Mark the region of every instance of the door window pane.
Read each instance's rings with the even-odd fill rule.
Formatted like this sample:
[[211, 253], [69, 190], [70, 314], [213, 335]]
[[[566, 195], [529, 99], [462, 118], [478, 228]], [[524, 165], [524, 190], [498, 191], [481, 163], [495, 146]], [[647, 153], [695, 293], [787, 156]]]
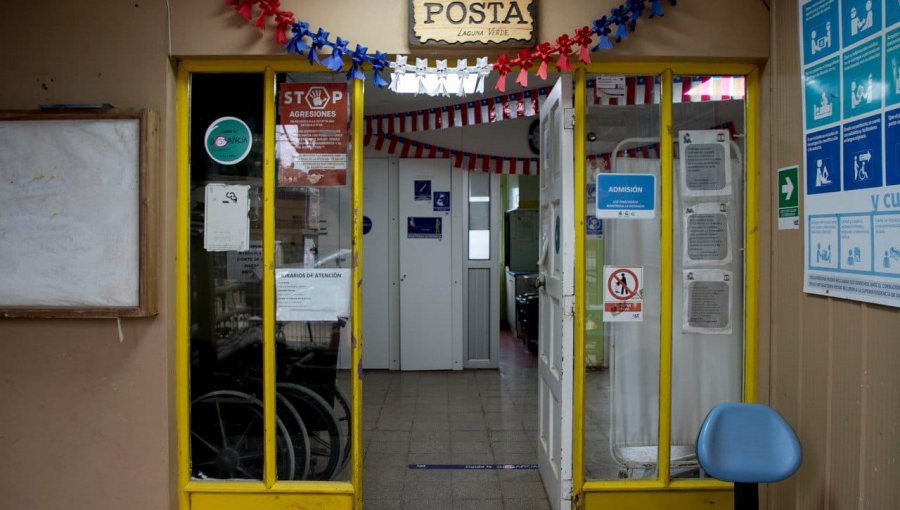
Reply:
[[468, 248], [470, 260], [490, 260], [491, 220], [490, 174], [473, 172], [468, 175], [469, 184], [468, 201]]
[[[190, 322], [191, 476], [196, 479], [261, 479], [263, 475], [263, 450], [261, 252], [262, 227], [261, 192], [263, 112], [263, 76], [259, 74], [193, 74], [190, 85]], [[290, 441], [282, 429], [276, 438], [278, 451], [291, 451]], [[278, 465], [279, 470], [291, 468], [288, 464]], [[231, 212], [232, 207], [247, 208]]]
[[705, 477], [696, 460], [696, 438], [704, 418], [714, 405], [723, 402], [738, 402], [742, 400], [744, 328], [744, 262], [745, 90], [743, 77], [717, 76], [681, 76], [674, 79], [673, 130], [675, 162], [673, 213], [673, 324], [671, 474], [673, 478]]
[[[350, 480], [350, 419], [349, 382], [350, 348], [351, 205], [352, 195], [349, 150], [349, 97], [347, 83], [342, 76], [322, 75], [286, 74], [277, 76], [276, 166], [275, 199], [276, 345], [276, 383], [277, 413], [293, 441], [294, 468], [290, 480]], [[279, 463], [286, 463], [291, 452], [279, 452]], [[287, 473], [279, 472], [279, 478], [288, 479]]]
[[[586, 163], [585, 273], [586, 307], [585, 333], [586, 351], [585, 406], [585, 478], [590, 479], [657, 478], [659, 367], [660, 252], [659, 248], [660, 228], [659, 206], [660, 166], [659, 145], [660, 137], [659, 80], [657, 76], [623, 76], [599, 75], [589, 78], [587, 90]], [[596, 214], [597, 175], [649, 174], [655, 177], [657, 214], [651, 219], [619, 218], [598, 218]], [[636, 291], [635, 276], [641, 280], [639, 321], [635, 317], [636, 309], [625, 310], [626, 294]], [[628, 269], [605, 274], [604, 267]], [[614, 294], [606, 301], [604, 294]]]

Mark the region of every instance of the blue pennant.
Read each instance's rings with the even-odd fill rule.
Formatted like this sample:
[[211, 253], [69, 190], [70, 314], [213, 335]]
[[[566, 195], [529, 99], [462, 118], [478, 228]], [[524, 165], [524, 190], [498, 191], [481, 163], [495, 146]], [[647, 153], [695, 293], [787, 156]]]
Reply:
[[593, 32], [599, 36], [599, 43], [593, 48], [593, 52], [599, 49], [612, 49], [613, 47], [608, 37], [611, 31], [609, 27], [609, 20], [606, 15], [599, 19], [595, 20], [592, 28]]
[[303, 41], [303, 37], [310, 35], [309, 28], [309, 24], [301, 21], [302, 22], [296, 22], [292, 24], [292, 28], [293, 36], [286, 46], [288, 53], [295, 52], [302, 55], [304, 50], [310, 49], [310, 46]]
[[661, 5], [661, 0], [652, 0], [650, 17], [661, 16], [665, 16]]
[[327, 44], [332, 47], [332, 53], [329, 57], [322, 61], [322, 64], [331, 70], [337, 72], [341, 71], [344, 64], [343, 59], [343, 55], [350, 52], [346, 49], [350, 41], [344, 41], [341, 37], [337, 37], [337, 43], [332, 43], [328, 42]]
[[376, 50], [375, 56], [370, 59], [374, 71], [373, 84], [379, 88], [384, 88], [390, 84], [381, 76], [381, 73], [388, 64], [387, 58], [387, 54], [377, 51]]
[[362, 63], [366, 62], [366, 56], [367, 48], [357, 44], [355, 50], [351, 56], [351, 66], [346, 75], [347, 80], [352, 78], [361, 80], [365, 80], [365, 76], [360, 67]]
[[321, 64], [321, 62], [317, 50], [321, 50], [328, 41], [329, 32], [324, 31], [321, 26], [315, 34], [310, 33], [311, 40], [311, 48], [307, 57], [310, 64], [316, 63]]
[[627, 28], [628, 15], [624, 6], [621, 6], [612, 10], [611, 20], [617, 24], [616, 38], [618, 43], [619, 42], [627, 37], [628, 33]]
[[636, 32], [637, 23], [638, 19], [643, 15], [643, 11], [645, 7], [645, 0], [629, 0], [629, 8], [631, 16], [630, 28], [632, 32]]

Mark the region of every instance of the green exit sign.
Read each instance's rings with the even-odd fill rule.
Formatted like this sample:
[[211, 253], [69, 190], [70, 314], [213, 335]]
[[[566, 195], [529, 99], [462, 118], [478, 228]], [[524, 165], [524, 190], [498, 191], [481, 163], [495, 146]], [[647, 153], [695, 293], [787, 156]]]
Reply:
[[778, 197], [778, 216], [779, 230], [792, 229], [799, 229], [799, 195], [800, 191], [799, 174], [799, 166], [785, 167], [778, 170], [778, 184], [776, 190]]

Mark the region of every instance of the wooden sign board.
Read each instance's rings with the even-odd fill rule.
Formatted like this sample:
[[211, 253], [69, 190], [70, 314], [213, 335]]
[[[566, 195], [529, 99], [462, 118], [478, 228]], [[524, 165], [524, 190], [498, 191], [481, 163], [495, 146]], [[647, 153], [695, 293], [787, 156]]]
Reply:
[[409, 19], [409, 41], [411, 46], [489, 45], [520, 47], [534, 46], [536, 40], [536, 0], [465, 1], [437, 0], [410, 0]]

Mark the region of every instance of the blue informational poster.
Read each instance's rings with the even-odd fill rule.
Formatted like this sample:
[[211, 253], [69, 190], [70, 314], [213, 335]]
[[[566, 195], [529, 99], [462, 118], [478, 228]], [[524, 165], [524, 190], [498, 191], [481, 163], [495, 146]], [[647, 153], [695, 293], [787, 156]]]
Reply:
[[806, 180], [807, 188], [807, 194], [815, 194], [837, 192], [841, 191], [840, 128], [836, 127], [820, 131], [806, 134], [806, 142], [807, 176]]
[[596, 217], [600, 218], [621, 219], [651, 219], [655, 217], [655, 195], [656, 189], [655, 178], [654, 174], [622, 174], [600, 173], [596, 179]]
[[842, 70], [844, 83], [843, 106], [843, 118], [847, 119], [871, 112], [880, 110], [882, 106], [882, 69], [883, 59], [881, 38], [876, 38], [845, 52], [843, 58], [843, 66]]
[[431, 201], [432, 199], [431, 180], [414, 180], [414, 199], [417, 201]]
[[810, 67], [807, 71], [805, 77], [805, 94], [806, 124], [808, 128], [815, 128], [838, 122], [841, 118], [840, 69], [840, 60], [837, 56], [828, 60]]
[[838, 0], [814, 0], [804, 5], [801, 14], [803, 54], [803, 64], [809, 64], [835, 53], [840, 49], [839, 15]]
[[881, 11], [882, 5], [880, 0], [842, 0], [841, 5], [843, 23], [842, 32], [843, 47], [846, 48], [878, 32], [883, 28]]
[[885, 39], [886, 50], [885, 61], [885, 107], [891, 107], [900, 103], [900, 26], [886, 34]]
[[[805, 176], [802, 231], [804, 236], [804, 292], [874, 303], [900, 308], [900, 0], [801, 0], [799, 26], [802, 35], [799, 49], [803, 65], [803, 131]], [[826, 25], [840, 22], [839, 41], [837, 32], [828, 33]]]
[[442, 239], [442, 219], [438, 217], [408, 217], [407, 222], [407, 237], [411, 239], [415, 238], [432, 239]]
[[449, 212], [451, 209], [450, 192], [441, 192], [435, 191], [433, 194], [433, 212]]

